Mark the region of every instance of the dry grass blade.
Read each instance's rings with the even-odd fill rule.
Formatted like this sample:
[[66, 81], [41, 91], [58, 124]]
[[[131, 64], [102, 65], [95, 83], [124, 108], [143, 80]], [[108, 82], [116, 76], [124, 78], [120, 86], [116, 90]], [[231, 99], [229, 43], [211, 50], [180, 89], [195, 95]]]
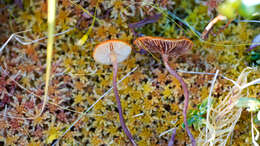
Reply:
[[42, 107], [39, 113], [33, 118], [36, 118], [40, 116], [43, 112], [46, 105], [48, 101], [48, 95], [49, 83], [51, 80], [51, 66], [53, 50], [54, 36], [53, 37], [55, 30], [55, 17], [56, 5], [56, 1], [54, 0], [48, 0], [48, 38], [47, 47], [47, 51], [46, 74], [45, 88], [44, 93], [44, 99]]
[[225, 97], [225, 98], [221, 100], [214, 106], [213, 106], [211, 110], [209, 110], [208, 120], [206, 122], [207, 127], [204, 127], [201, 131], [200, 135], [197, 139], [198, 145], [218, 145], [222, 146], [226, 145], [235, 126], [241, 115], [242, 109], [235, 106], [237, 101], [243, 96], [242, 93], [243, 88], [241, 87], [247, 87], [250, 85], [257, 84], [256, 80], [249, 83], [247, 83], [247, 77], [250, 72], [251, 72], [250, 68], [245, 68], [238, 78], [238, 80], [236, 81], [239, 86], [233, 86]]
[[[207, 118], [206, 129], [208, 129], [209, 129], [209, 124], [208, 126], [209, 122], [209, 114], [211, 109], [212, 99], [211, 97], [215, 83], [216, 80], [219, 72], [219, 70], [217, 70], [213, 80], [212, 83], [210, 90], [209, 96], [208, 96], [207, 111]], [[206, 140], [208, 139], [207, 136], [207, 132], [209, 131], [206, 130]]]

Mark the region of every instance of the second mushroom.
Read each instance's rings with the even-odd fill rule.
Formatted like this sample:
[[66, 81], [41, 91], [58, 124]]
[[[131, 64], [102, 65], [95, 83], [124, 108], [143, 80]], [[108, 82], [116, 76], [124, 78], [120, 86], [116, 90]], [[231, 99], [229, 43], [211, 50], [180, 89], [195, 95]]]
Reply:
[[95, 61], [102, 64], [111, 65], [112, 63], [113, 67], [113, 90], [116, 98], [118, 109], [120, 122], [123, 130], [133, 145], [137, 145], [136, 144], [124, 121], [122, 108], [118, 91], [117, 86], [117, 79], [118, 63], [122, 62], [123, 61], [128, 57], [131, 52], [131, 46], [128, 44], [122, 41], [118, 40], [110, 40], [101, 43], [95, 47], [93, 55]]
[[[167, 70], [181, 83], [184, 93], [184, 97], [185, 97], [183, 113], [184, 118], [184, 122], [185, 128], [191, 140], [193, 146], [195, 146], [196, 142], [193, 136], [188, 127], [187, 118], [187, 112], [189, 100], [189, 92], [186, 84], [182, 78], [176, 71], [171, 68], [168, 62], [169, 57], [174, 57], [176, 58], [183, 53], [192, 48], [192, 41], [191, 41], [187, 39], [167, 39], [159, 37], [155, 37], [145, 36], [144, 37], [140, 37], [135, 40], [134, 43], [136, 45], [141, 49], [144, 49], [152, 53], [160, 53], [163, 59], [164, 64]], [[173, 145], [174, 137], [175, 137], [175, 133], [174, 131], [172, 137], [170, 140], [169, 145]]]

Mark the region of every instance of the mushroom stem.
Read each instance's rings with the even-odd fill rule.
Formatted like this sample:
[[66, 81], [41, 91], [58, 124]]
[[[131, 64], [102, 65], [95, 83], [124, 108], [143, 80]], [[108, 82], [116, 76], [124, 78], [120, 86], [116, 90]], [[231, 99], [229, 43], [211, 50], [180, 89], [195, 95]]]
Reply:
[[[196, 142], [192, 134], [189, 129], [187, 121], [187, 112], [189, 101], [189, 92], [186, 84], [182, 78], [183, 77], [179, 76], [177, 72], [171, 68], [169, 64], [168, 63], [168, 55], [164, 54], [162, 54], [163, 61], [166, 68], [170, 73], [171, 74], [181, 83], [183, 90], [185, 99], [184, 102], [184, 107], [183, 111], [184, 121], [185, 128], [189, 137], [190, 137], [192, 144], [192, 146], [196, 146]], [[168, 142], [173, 144], [174, 140], [174, 136], [172, 136], [172, 138], [170, 142]]]
[[172, 135], [168, 144], [168, 146], [173, 146], [174, 145], [174, 141], [176, 134], [176, 129], [174, 129]]
[[125, 126], [125, 121], [124, 121], [122, 108], [120, 99], [117, 87], [117, 75], [118, 67], [116, 57], [116, 56], [112, 54], [115, 52], [111, 51], [112, 52], [110, 56], [113, 66], [113, 90], [116, 98], [118, 109], [120, 122], [123, 129], [123, 130], [129, 139], [131, 143], [135, 146], [137, 145], [134, 140], [126, 125]]

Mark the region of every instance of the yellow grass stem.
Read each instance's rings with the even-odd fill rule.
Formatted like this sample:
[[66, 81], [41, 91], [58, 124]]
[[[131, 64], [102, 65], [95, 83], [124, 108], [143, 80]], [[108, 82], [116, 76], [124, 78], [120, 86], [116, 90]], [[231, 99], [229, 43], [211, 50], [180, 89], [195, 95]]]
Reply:
[[42, 113], [45, 107], [47, 102], [48, 102], [48, 91], [49, 83], [51, 79], [51, 64], [53, 49], [54, 38], [55, 28], [55, 18], [56, 4], [56, 0], [48, 0], [48, 35], [47, 50], [47, 54], [46, 71], [46, 75], [45, 84], [44, 95], [43, 104], [39, 114], [36, 117], [40, 116]]

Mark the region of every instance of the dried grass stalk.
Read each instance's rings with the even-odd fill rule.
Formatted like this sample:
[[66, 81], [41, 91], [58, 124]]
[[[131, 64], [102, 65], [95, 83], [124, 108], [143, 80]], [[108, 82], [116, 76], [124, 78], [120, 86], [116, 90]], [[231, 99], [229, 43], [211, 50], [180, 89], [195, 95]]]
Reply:
[[224, 146], [226, 145], [235, 126], [241, 115], [242, 109], [235, 106], [237, 102], [243, 95], [242, 94], [242, 90], [245, 89], [240, 87], [246, 87], [247, 81], [247, 77], [250, 72], [251, 72], [248, 67], [242, 71], [236, 82], [239, 86], [235, 85], [231, 88], [228, 94], [216, 104], [212, 106], [212, 107], [209, 111], [209, 119], [204, 123], [209, 126], [203, 128], [200, 132], [200, 134], [198, 138], [197, 139], [197, 144], [200, 145], [206, 145], [214, 146], [212, 145]]

